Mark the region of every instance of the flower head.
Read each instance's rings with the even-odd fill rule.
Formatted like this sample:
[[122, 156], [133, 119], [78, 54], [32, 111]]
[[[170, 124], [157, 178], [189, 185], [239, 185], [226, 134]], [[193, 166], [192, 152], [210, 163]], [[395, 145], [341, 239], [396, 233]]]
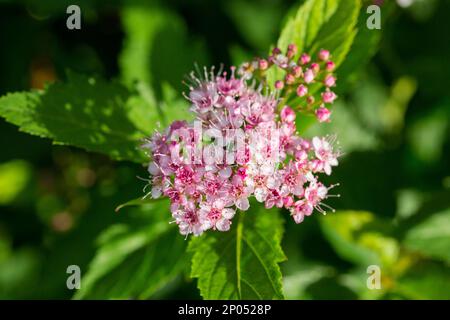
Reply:
[[[277, 47], [267, 59], [259, 58], [240, 66], [237, 70], [232, 66], [231, 72], [206, 72], [201, 78], [192, 74], [187, 98], [196, 117], [195, 122], [175, 121], [163, 132], [157, 132], [147, 140], [143, 147], [149, 150], [151, 158], [148, 167], [151, 185], [150, 195], [154, 198], [163, 196], [170, 199], [172, 216], [182, 235], [199, 235], [208, 230], [227, 231], [231, 228], [233, 218], [237, 210], [247, 211], [250, 207], [250, 198], [254, 198], [268, 208], [285, 208], [289, 210], [295, 222], [299, 223], [314, 211], [325, 212], [323, 201], [329, 197], [328, 190], [317, 178], [322, 173], [329, 175], [338, 162], [339, 152], [333, 151], [334, 138], [322, 138], [304, 139], [298, 135], [295, 122], [303, 105], [316, 114], [318, 122], [329, 121], [331, 112], [322, 104], [334, 102], [336, 95], [328, 88], [335, 85], [335, 77], [329, 73], [331, 69], [330, 53], [322, 49], [316, 62], [306, 53], [301, 54], [297, 62], [293, 60], [297, 53], [297, 47], [290, 44], [285, 55]], [[267, 90], [261, 83], [258, 87], [254, 81], [270, 68], [279, 68], [286, 74], [274, 83], [276, 91]], [[308, 86], [313, 82], [326, 85], [321, 97], [320, 106], [315, 110], [315, 96], [308, 93]], [[300, 106], [287, 106], [282, 101], [286, 90], [295, 92], [302, 101]]]

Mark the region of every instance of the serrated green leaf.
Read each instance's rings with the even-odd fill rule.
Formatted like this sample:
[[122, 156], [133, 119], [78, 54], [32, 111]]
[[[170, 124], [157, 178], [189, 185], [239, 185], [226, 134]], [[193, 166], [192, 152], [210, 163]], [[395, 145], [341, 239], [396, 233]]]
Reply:
[[408, 230], [404, 239], [403, 244], [409, 249], [419, 252], [425, 256], [439, 259], [450, 263], [450, 209], [434, 214], [424, 221]]
[[99, 247], [95, 256], [91, 262], [87, 273], [83, 276], [81, 289], [75, 295], [75, 299], [103, 299], [107, 298], [120, 299], [136, 298], [143, 299], [148, 298], [175, 278], [186, 266], [187, 261], [185, 253], [187, 244], [174, 225], [169, 224], [168, 203], [160, 205], [147, 205], [139, 209], [149, 213], [145, 219], [132, 219], [133, 223], [113, 225], [100, 235], [98, 242]]
[[[306, 52], [311, 55], [316, 54], [320, 49], [324, 48], [330, 51], [337, 68], [341, 64], [350, 48], [356, 33], [355, 27], [361, 5], [360, 0], [307, 0], [299, 9], [296, 15], [288, 20], [281, 33], [278, 41], [277, 46], [283, 50], [290, 44], [293, 43], [297, 45], [299, 52]], [[277, 76], [275, 69], [271, 69], [268, 77], [269, 83], [273, 82]]]
[[[356, 27], [361, 6], [361, 0], [307, 0], [298, 10], [295, 16], [291, 17], [286, 23], [280, 35], [277, 46], [283, 50], [285, 50], [289, 44], [293, 43], [297, 45], [299, 54], [305, 52], [311, 55], [317, 54], [321, 48], [329, 50], [337, 68], [341, 65], [350, 49], [357, 32]], [[311, 116], [303, 116], [296, 119], [297, 129], [301, 132], [310, 126], [316, 119]], [[272, 68], [268, 71], [267, 80], [269, 85], [273, 85], [276, 79], [282, 78], [282, 71], [277, 68]], [[293, 91], [286, 99], [287, 103], [294, 106], [302, 102]], [[314, 95], [322, 86], [318, 84], [310, 89], [310, 93]]]
[[[130, 94], [129, 90], [120, 84], [69, 73], [67, 82], [58, 82], [50, 85], [43, 91], [34, 91], [9, 94], [0, 98], [0, 115], [10, 122], [20, 127], [20, 130], [31, 134], [52, 139], [55, 143], [72, 145], [92, 151], [104, 153], [118, 160], [130, 160], [136, 162], [144, 162], [146, 157], [139, 147], [143, 138], [151, 133], [159, 119], [158, 113], [137, 97]], [[142, 123], [148, 124], [145, 128]]]
[[230, 231], [224, 233], [214, 232], [207, 233], [198, 238], [192, 239], [189, 246], [189, 251], [193, 252], [191, 277], [198, 278], [198, 287], [203, 298], [208, 299], [283, 299], [282, 284], [282, 275], [278, 264], [286, 259], [280, 245], [283, 230], [281, 218], [276, 210], [255, 209], [247, 212], [238, 212]]

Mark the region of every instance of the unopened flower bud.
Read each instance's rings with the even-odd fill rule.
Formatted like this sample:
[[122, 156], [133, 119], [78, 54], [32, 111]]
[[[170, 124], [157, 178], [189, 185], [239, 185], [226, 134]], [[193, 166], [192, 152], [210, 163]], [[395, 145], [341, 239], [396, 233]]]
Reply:
[[325, 61], [327, 61], [328, 60], [330, 56], [330, 52], [327, 50], [322, 49], [320, 50], [318, 55], [320, 60]]
[[266, 70], [268, 67], [268, 61], [264, 59], [260, 59], [258, 62], [259, 69], [262, 70]]
[[310, 56], [306, 54], [302, 54], [298, 61], [300, 65], [304, 65], [308, 64], [311, 60]]
[[289, 106], [285, 106], [282, 110], [280, 114], [281, 119], [282, 121], [287, 123], [291, 123], [295, 121], [296, 115], [294, 111]]
[[290, 44], [288, 47], [287, 53], [287, 57], [290, 58], [292, 58], [297, 52], [297, 46], [294, 44]]
[[329, 71], [333, 71], [335, 69], [335, 65], [333, 61], [327, 61], [326, 64], [326, 70]]
[[332, 75], [330, 74], [325, 77], [324, 82], [325, 86], [329, 87], [333, 87], [335, 85], [336, 81], [335, 77]]
[[280, 90], [284, 88], [284, 82], [280, 80], [277, 80], [275, 83], [275, 89]]
[[301, 76], [302, 74], [302, 68], [299, 66], [295, 66], [292, 68], [293, 74], [296, 78], [297, 78]]
[[307, 87], [303, 85], [299, 85], [296, 92], [299, 97], [302, 97], [306, 95], [308, 91]]
[[295, 82], [295, 78], [294, 75], [290, 74], [287, 74], [285, 78], [286, 85], [287, 84], [289, 85], [294, 83]]
[[313, 81], [315, 76], [313, 71], [310, 69], [306, 70], [306, 71], [303, 76], [304, 78], [305, 83], [309, 84], [310, 83]]
[[329, 109], [328, 109], [323, 106], [322, 106], [318, 108], [315, 113], [317, 118], [319, 122], [329, 122], [330, 120], [331, 113]]
[[328, 90], [322, 93], [322, 99], [324, 103], [333, 103], [334, 101], [337, 97], [335, 93], [329, 90]]
[[320, 70], [320, 67], [318, 63], [312, 63], [310, 67], [311, 67], [311, 70], [315, 73], [313, 74], [317, 74]]

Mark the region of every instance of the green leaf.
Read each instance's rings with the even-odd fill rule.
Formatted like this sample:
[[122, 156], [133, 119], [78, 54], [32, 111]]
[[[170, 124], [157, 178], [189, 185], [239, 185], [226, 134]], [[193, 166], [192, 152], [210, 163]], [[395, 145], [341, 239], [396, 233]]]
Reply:
[[403, 244], [409, 249], [419, 252], [423, 255], [428, 257], [440, 259], [450, 264], [450, 208], [441, 212], [436, 213], [432, 215], [427, 219], [419, 224], [408, 230], [404, 239]]
[[262, 208], [238, 213], [234, 220], [230, 231], [224, 233], [216, 232], [209, 232], [197, 238], [192, 239], [188, 250], [193, 252], [191, 277], [198, 278], [198, 287], [203, 298], [208, 299], [283, 299], [282, 284], [282, 276], [278, 263], [282, 262], [285, 258], [280, 245], [283, 230], [281, 218], [277, 210], [266, 210]]
[[109, 298], [118, 299], [136, 298], [143, 299], [151, 297], [160, 289], [169, 283], [185, 269], [187, 262], [185, 254], [187, 243], [174, 225], [169, 224], [170, 214], [167, 209], [168, 205], [166, 202], [158, 206], [154, 204], [143, 206], [137, 212], [146, 211], [147, 217], [133, 218], [131, 223], [113, 225], [101, 234], [98, 240], [99, 248], [90, 264], [88, 272], [83, 276], [81, 289], [75, 295], [75, 299], [102, 299]]
[[166, 82], [179, 93], [186, 87], [181, 83], [184, 76], [193, 69], [194, 63], [204, 64], [208, 61], [206, 45], [188, 33], [187, 27], [182, 18], [173, 11], [151, 2], [140, 1], [136, 3], [127, 3], [121, 13], [125, 36], [124, 45], [119, 58], [119, 64], [122, 78], [126, 84], [131, 84], [137, 80], [152, 88], [158, 100], [162, 100], [163, 87]]
[[[281, 33], [277, 45], [282, 50], [286, 49], [289, 44], [293, 43], [297, 45], [299, 53], [306, 52], [311, 55], [316, 54], [322, 48], [329, 50], [337, 67], [342, 63], [346, 55], [349, 51], [356, 33], [355, 27], [358, 17], [359, 10], [361, 5], [360, 0], [307, 0], [299, 9], [296, 15], [289, 18]], [[276, 71], [272, 71], [269, 75], [269, 83], [273, 83], [277, 76]]]
[[74, 145], [90, 151], [100, 152], [119, 160], [129, 160], [137, 162], [144, 162], [146, 157], [139, 147], [142, 138], [150, 134], [155, 127], [159, 117], [154, 107], [150, 107], [138, 96], [132, 96], [128, 89], [119, 84], [98, 79], [83, 76], [70, 73], [66, 82], [58, 82], [50, 85], [43, 91], [34, 91], [9, 94], [0, 98], [0, 116], [4, 117], [7, 121], [20, 127], [20, 130], [31, 134], [52, 139], [54, 143]]
[[31, 179], [32, 173], [31, 167], [29, 163], [22, 160], [13, 160], [8, 162], [0, 164], [0, 205], [4, 205], [8, 204], [17, 198], [20, 194], [25, 188]]
[[341, 211], [330, 214], [325, 218], [320, 220], [321, 226], [325, 236], [336, 251], [341, 257], [358, 265], [366, 266], [374, 264], [389, 267], [396, 263], [399, 253], [399, 245], [395, 239], [386, 234], [389, 230], [389, 226], [382, 221], [378, 220], [372, 213], [361, 211]]
[[[379, 46], [378, 45], [380, 41], [382, 33], [382, 30], [375, 29], [371, 30], [366, 25], [368, 16], [366, 12], [367, 7], [363, 6], [360, 13], [356, 27], [358, 30], [351, 47], [350, 58], [344, 60], [338, 70], [338, 78], [339, 80], [337, 89], [338, 94], [345, 91], [348, 87], [350, 83], [355, 81], [358, 77], [358, 72], [354, 72], [363, 68], [375, 54]], [[383, 7], [382, 24], [383, 26], [389, 13], [385, 12], [388, 6]]]
[[407, 299], [430, 300], [450, 300], [450, 268], [446, 265], [432, 261], [421, 261], [408, 270], [397, 282], [394, 292], [398, 293]]
[[145, 197], [141, 197], [139, 198], [133, 199], [126, 202], [117, 206], [115, 210], [117, 212], [127, 207], [134, 206], [141, 206], [154, 203], [155, 203], [166, 200], [163, 198], [154, 199], [150, 197], [143, 198]]

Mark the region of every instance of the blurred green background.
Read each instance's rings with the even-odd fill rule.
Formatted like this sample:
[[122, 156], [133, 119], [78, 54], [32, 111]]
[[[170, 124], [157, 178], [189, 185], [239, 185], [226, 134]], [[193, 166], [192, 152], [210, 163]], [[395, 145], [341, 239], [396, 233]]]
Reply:
[[[370, 61], [349, 55], [348, 65], [357, 60], [358, 68], [350, 77], [338, 80], [339, 99], [334, 108], [333, 123], [309, 127], [304, 135], [337, 133], [344, 153], [340, 165], [326, 182], [342, 184], [336, 190], [342, 196], [331, 204], [339, 211], [324, 217], [317, 214], [298, 226], [286, 215], [283, 245], [288, 260], [282, 264], [285, 292], [288, 299], [450, 299], [450, 89], [450, 43], [448, 39], [450, 2], [445, 0], [386, 0], [382, 5], [382, 31], [365, 30], [366, 8], [370, 1], [365, 1], [360, 20], [360, 39], [370, 39], [369, 43], [355, 42], [372, 52]], [[125, 227], [129, 240], [143, 234], [142, 226], [151, 222], [151, 209], [133, 208], [114, 213], [115, 206], [141, 195], [144, 183], [135, 176], [146, 176], [145, 168], [135, 164], [114, 162], [103, 156], [64, 146], [53, 146], [50, 141], [19, 132], [16, 127], [0, 119], [0, 299], [69, 299], [75, 294], [66, 287], [67, 265], [78, 264], [84, 276], [95, 255], [123, 252], [114, 265], [104, 265], [97, 258], [98, 276], [90, 275], [92, 293], [87, 298], [200, 298], [195, 281], [190, 279], [188, 266], [169, 256], [161, 260], [154, 258], [147, 245], [152, 239], [144, 238], [133, 250], [121, 247], [114, 235]], [[45, 83], [64, 78], [67, 70], [130, 82], [137, 78], [152, 86], [157, 98], [161, 98], [167, 83], [181, 95], [184, 85], [180, 82], [196, 61], [199, 65], [238, 64], [255, 55], [264, 55], [276, 40], [286, 15], [298, 7], [301, 1], [286, 0], [96, 1], [17, 1], [0, 0], [0, 94], [43, 87]], [[72, 32], [66, 28], [66, 9], [69, 4], [79, 4], [82, 10], [82, 30]], [[382, 290], [368, 290], [366, 267], [371, 264], [380, 265], [382, 274]], [[171, 245], [172, 254], [184, 254], [186, 240], [179, 236], [179, 242]], [[157, 270], [175, 263], [180, 265], [168, 274]], [[156, 248], [164, 251], [168, 244], [162, 239]], [[143, 278], [142, 285], [132, 284]]]

